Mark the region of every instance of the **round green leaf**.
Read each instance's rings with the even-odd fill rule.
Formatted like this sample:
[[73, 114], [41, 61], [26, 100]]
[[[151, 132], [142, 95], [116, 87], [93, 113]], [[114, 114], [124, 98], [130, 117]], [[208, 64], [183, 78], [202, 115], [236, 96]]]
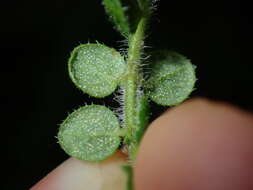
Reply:
[[152, 100], [158, 104], [170, 106], [171, 105], [175, 105], [181, 102], [186, 99], [193, 90], [196, 79], [195, 74], [195, 66], [191, 64], [191, 62], [183, 56], [175, 52], [165, 51], [157, 52], [153, 55], [152, 63], [153, 67], [149, 78], [146, 86], [149, 95]]
[[101, 44], [85, 44], [81, 45], [74, 49], [69, 60], [69, 73], [71, 78], [75, 85], [83, 91], [91, 96], [101, 98], [110, 95], [116, 88], [120, 82], [123, 75], [126, 67], [124, 59], [115, 49], [106, 46]]
[[120, 128], [119, 123], [117, 118], [111, 110], [103, 106], [97, 105], [91, 105], [82, 107], [70, 114], [67, 118], [61, 125], [58, 134], [58, 139], [61, 146], [67, 154], [71, 156], [82, 160], [93, 161], [98, 161], [103, 160], [113, 154], [118, 147], [120, 143]]

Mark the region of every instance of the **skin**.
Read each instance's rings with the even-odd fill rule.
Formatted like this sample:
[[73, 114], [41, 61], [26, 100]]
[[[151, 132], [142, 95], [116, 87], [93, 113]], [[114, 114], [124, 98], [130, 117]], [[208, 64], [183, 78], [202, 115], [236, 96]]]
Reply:
[[[204, 99], [197, 98], [186, 102], [169, 110], [151, 124], [143, 138], [134, 168], [134, 184], [136, 190], [200, 190], [253, 190], [253, 114], [242, 110], [234, 106], [221, 102], [214, 102]], [[99, 180], [93, 181], [88, 177], [95, 173], [87, 169], [87, 163], [71, 158], [70, 158], [52, 172], [33, 187], [32, 190], [85, 190], [101, 190], [96, 187], [88, 187], [87, 184], [96, 184]], [[126, 161], [126, 156], [119, 152], [104, 162], [106, 168], [108, 164], [115, 170], [107, 170], [104, 174], [99, 176], [102, 181], [110, 181], [109, 176], [117, 175], [120, 180], [116, 182], [124, 184], [126, 180], [120, 172], [112, 173], [118, 168], [111, 165], [118, 166]], [[89, 175], [88, 174], [83, 171], [88, 171]]]

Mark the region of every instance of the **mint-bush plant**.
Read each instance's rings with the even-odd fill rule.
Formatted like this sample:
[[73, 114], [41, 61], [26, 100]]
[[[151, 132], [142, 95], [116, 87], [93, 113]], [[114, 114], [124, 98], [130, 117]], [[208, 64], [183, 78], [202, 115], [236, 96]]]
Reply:
[[[102, 98], [111, 94], [118, 88], [120, 93], [120, 108], [121, 112], [114, 112], [105, 106], [97, 105], [86, 105], [71, 113], [60, 126], [58, 134], [58, 138], [60, 145], [66, 153], [73, 157], [83, 160], [97, 162], [105, 159], [112, 155], [121, 145], [127, 150], [128, 156], [131, 164], [135, 163], [134, 162], [140, 141], [149, 123], [150, 110], [149, 106], [150, 100], [162, 106], [173, 106], [179, 104], [189, 96], [193, 89], [196, 80], [195, 73], [195, 66], [186, 58], [178, 53], [166, 50], [154, 50], [151, 54], [148, 61], [143, 59], [143, 55], [148, 56], [144, 49], [144, 41], [148, 24], [157, 2], [154, 0], [102, 0], [105, 10], [114, 26], [126, 41], [128, 46], [127, 53], [122, 54], [115, 49], [99, 43], [91, 43], [79, 45], [73, 51], [68, 62], [68, 68], [70, 77], [73, 82], [80, 90], [89, 95], [96, 98]], [[133, 189], [131, 182], [131, 165], [123, 166], [129, 177], [128, 189]], [[148, 68], [148, 72], [144, 72], [143, 65]]]

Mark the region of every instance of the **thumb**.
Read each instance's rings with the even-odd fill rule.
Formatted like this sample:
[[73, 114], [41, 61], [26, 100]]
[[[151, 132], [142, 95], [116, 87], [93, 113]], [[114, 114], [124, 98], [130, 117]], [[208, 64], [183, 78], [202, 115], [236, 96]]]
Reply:
[[85, 161], [78, 160], [74, 158], [71, 158], [67, 160], [50, 173], [33, 187], [32, 186], [31, 190], [85, 190], [83, 189], [92, 190], [117, 190], [124, 189], [126, 182], [126, 177], [122, 170], [120, 166], [126, 163], [126, 156], [118, 151], [114, 155], [107, 159], [101, 162], [94, 163]]
[[137, 158], [135, 173], [135, 180], [136, 190], [153, 190], [157, 189], [162, 190], [233, 190], [253, 190], [253, 115], [237, 108], [223, 103], [216, 103], [201, 99], [189, 101], [172, 109], [163, 115], [151, 124], [143, 138]]

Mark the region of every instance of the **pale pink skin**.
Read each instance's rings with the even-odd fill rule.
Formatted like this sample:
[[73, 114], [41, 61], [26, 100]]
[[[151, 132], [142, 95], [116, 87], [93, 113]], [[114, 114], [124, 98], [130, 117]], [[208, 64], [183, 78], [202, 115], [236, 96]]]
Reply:
[[31, 190], [86, 190], [84, 189], [91, 190], [119, 190], [124, 189], [126, 181], [126, 175], [122, 171], [120, 167], [121, 165], [126, 163], [126, 155], [118, 151], [111, 157], [103, 161], [98, 163], [83, 161], [73, 158], [67, 160], [50, 173], [33, 187], [32, 186]]
[[[150, 126], [142, 141], [135, 165], [134, 172], [135, 190], [242, 190], [253, 190], [253, 114], [249, 113], [238, 108], [221, 102], [213, 102], [203, 99], [194, 99], [180, 105], [171, 109], [153, 122]], [[71, 158], [62, 164], [34, 186], [30, 190], [104, 190], [103, 186], [112, 190], [123, 190], [125, 182], [124, 174], [117, 167], [126, 161], [126, 156], [118, 152], [114, 156], [106, 161], [100, 166]]]

